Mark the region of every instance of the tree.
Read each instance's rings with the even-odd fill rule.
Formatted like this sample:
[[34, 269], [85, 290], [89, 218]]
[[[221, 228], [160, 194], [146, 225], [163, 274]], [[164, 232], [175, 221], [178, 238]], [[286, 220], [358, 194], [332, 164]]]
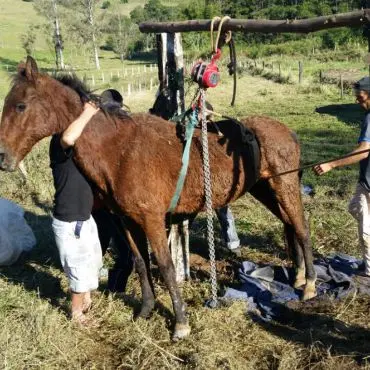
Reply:
[[139, 32], [138, 25], [134, 23], [131, 19], [126, 16], [123, 16], [115, 6], [108, 15], [106, 22], [106, 26], [103, 31], [104, 31], [110, 35], [107, 42], [114, 52], [119, 55], [122, 62], [128, 56], [130, 51], [134, 46], [134, 45], [139, 38]]
[[98, 4], [99, 0], [64, 0], [65, 9], [64, 26], [67, 28], [69, 37], [76, 43], [81, 45], [90, 47], [91, 48], [96, 68], [100, 69], [99, 55], [98, 50], [98, 43], [101, 35], [102, 19], [97, 17]]
[[25, 50], [27, 55], [32, 55], [34, 50], [34, 46], [36, 39], [35, 27], [34, 25], [30, 25], [26, 33], [21, 35], [21, 40], [22, 46]]
[[[59, 15], [57, 5], [57, 0], [34, 0], [34, 7], [37, 12], [48, 20], [48, 22], [54, 26], [49, 29], [53, 30], [52, 38], [55, 51], [55, 57], [56, 65], [57, 69], [64, 69], [63, 46], [63, 41], [61, 32]], [[63, 0], [59, 0], [60, 3], [63, 4]]]

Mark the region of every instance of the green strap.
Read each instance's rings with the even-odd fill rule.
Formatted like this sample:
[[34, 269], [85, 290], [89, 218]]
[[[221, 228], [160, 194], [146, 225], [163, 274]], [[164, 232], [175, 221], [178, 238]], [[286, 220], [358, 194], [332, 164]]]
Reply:
[[188, 168], [189, 162], [191, 144], [193, 135], [194, 129], [198, 121], [198, 113], [197, 109], [194, 109], [192, 114], [189, 119], [186, 125], [186, 129], [185, 138], [186, 142], [183, 153], [182, 160], [182, 165], [176, 187], [175, 193], [172, 199], [169, 207], [168, 212], [172, 213], [175, 209], [178, 203], [184, 184]]

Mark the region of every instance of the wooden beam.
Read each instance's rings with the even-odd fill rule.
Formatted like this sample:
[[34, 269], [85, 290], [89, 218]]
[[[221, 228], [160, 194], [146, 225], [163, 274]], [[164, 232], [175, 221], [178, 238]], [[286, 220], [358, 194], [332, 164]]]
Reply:
[[[231, 19], [224, 22], [222, 29], [224, 32], [229, 30], [236, 31], [252, 32], [271, 33], [308, 33], [330, 28], [345, 27], [358, 27], [370, 22], [370, 9], [364, 9], [351, 12], [305, 19], [281, 20], [247, 19]], [[139, 25], [140, 31], [144, 33], [158, 33], [165, 32], [170, 33], [179, 32], [202, 31], [210, 31], [211, 20], [188, 20], [190, 21], [170, 22], [144, 22]], [[218, 28], [219, 21], [215, 21], [214, 28]]]

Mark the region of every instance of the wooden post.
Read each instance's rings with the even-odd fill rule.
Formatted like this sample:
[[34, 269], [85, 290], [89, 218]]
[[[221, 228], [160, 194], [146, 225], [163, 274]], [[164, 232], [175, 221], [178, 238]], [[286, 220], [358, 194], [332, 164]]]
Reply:
[[300, 60], [299, 63], [299, 84], [303, 83], [302, 82], [303, 74], [303, 64]]
[[[159, 90], [167, 89], [169, 93], [171, 104], [177, 113], [181, 113], [185, 110], [184, 91], [184, 68], [183, 51], [181, 41], [181, 35], [178, 33], [163, 33], [157, 35], [158, 67]], [[189, 261], [189, 239], [188, 222], [187, 220], [175, 225], [170, 225], [169, 238], [168, 242], [175, 267], [176, 273], [176, 280], [180, 282], [190, 278]]]
[[186, 220], [181, 224], [175, 224], [171, 225], [170, 232], [168, 239], [168, 243], [171, 249], [172, 260], [176, 270], [176, 280], [178, 284], [190, 278], [189, 250], [188, 246], [189, 246], [188, 220]]
[[343, 98], [344, 93], [343, 84], [343, 77], [341, 73], [340, 75], [340, 95], [342, 100]]
[[319, 73], [319, 83], [322, 84], [323, 77], [322, 72], [322, 70], [320, 70]]
[[279, 61], [278, 66], [278, 70], [279, 78], [281, 78], [281, 64]]

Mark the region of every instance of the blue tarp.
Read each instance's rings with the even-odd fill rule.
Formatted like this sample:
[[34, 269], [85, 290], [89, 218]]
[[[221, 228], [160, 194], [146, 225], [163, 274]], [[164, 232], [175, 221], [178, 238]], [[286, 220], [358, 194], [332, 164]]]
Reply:
[[[299, 300], [302, 294], [302, 290], [293, 288], [294, 274], [294, 269], [280, 266], [259, 266], [254, 263], [249, 261], [244, 261], [239, 271], [239, 278], [242, 284], [238, 289], [228, 288], [225, 293], [223, 299], [231, 299], [246, 300], [248, 303], [248, 310], [255, 312], [260, 312], [261, 318], [265, 320], [270, 320], [273, 318], [278, 318], [281, 305], [290, 301]], [[327, 298], [329, 294], [335, 298], [341, 298], [351, 293], [357, 292], [370, 295], [370, 278], [366, 277], [357, 276], [361, 262], [362, 261], [350, 256], [343, 254], [336, 254], [326, 258], [321, 258], [315, 261], [314, 265], [317, 276], [317, 299]]]

